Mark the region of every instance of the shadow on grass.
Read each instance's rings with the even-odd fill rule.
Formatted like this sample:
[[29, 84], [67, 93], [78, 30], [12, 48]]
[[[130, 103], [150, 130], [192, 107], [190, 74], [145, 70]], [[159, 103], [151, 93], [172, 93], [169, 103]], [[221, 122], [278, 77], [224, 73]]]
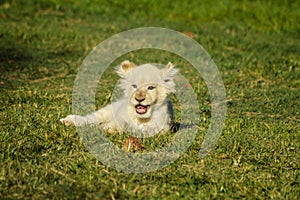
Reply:
[[3, 38], [1, 38], [0, 43], [1, 48], [0, 49], [0, 90], [4, 89], [5, 88], [11, 89], [15, 89], [15, 87], [19, 85], [23, 85], [23, 80], [20, 80], [20, 73], [30, 66], [33, 62], [34, 58], [32, 55], [32, 53], [31, 49], [23, 45], [18, 44], [15, 42], [10, 40], [6, 41], [5, 42]]
[[6, 41], [4, 42], [0, 42], [2, 48], [0, 48], [0, 73], [3, 74], [3, 73], [12, 71], [21, 70], [25, 68], [26, 67], [26, 63], [31, 62], [32, 62], [33, 58], [32, 54], [30, 49], [22, 45], [16, 44], [15, 42], [11, 41]]

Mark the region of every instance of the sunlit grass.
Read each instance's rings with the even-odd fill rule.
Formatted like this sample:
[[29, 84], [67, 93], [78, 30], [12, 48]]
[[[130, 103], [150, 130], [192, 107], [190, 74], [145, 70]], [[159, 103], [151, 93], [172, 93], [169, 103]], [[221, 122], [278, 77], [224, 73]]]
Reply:
[[[114, 1], [109, 3], [105, 1], [5, 1], [0, 3], [0, 118], [0, 199], [180, 199], [298, 199], [300, 192], [299, 180], [300, 80], [299, 2], [293, 1], [198, 1], [176, 3], [172, 1]], [[227, 98], [227, 116], [222, 134], [214, 150], [203, 159], [199, 159], [198, 155], [205, 132], [209, 124], [210, 112], [210, 98], [205, 84], [185, 60], [169, 53], [146, 50], [125, 55], [123, 59], [129, 59], [138, 64], [149, 62], [166, 63], [171, 60], [190, 82], [199, 99], [200, 127], [195, 141], [184, 155], [168, 167], [154, 172], [143, 174], [124, 174], [104, 165], [93, 157], [82, 143], [74, 127], [65, 127], [59, 122], [60, 118], [72, 113], [72, 90], [77, 71], [83, 60], [93, 48], [105, 39], [118, 32], [141, 26], [156, 26], [170, 28], [184, 33], [188, 33], [206, 49], [218, 66], [226, 88]], [[109, 102], [117, 77], [110, 67], [99, 84], [95, 107], [99, 107]], [[142, 140], [146, 152], [168, 144], [173, 134]], [[111, 135], [111, 139], [120, 149], [127, 136], [120, 135]]]

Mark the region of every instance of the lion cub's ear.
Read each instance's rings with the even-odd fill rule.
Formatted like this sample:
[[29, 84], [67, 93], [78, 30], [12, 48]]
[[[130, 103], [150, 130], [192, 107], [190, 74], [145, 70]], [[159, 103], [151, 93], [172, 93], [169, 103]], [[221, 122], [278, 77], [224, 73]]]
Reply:
[[136, 67], [137, 66], [133, 63], [127, 60], [125, 61], [123, 61], [120, 66], [117, 70], [117, 72], [121, 77], [125, 75], [127, 72]]
[[169, 89], [169, 91], [174, 92], [175, 92], [175, 84], [173, 80], [179, 71], [179, 70], [175, 68], [173, 64], [170, 61], [163, 70], [162, 68], [161, 70], [162, 76], [164, 83], [165, 87]]
[[166, 66], [167, 69], [174, 68], [174, 65], [170, 62], [168, 62], [168, 64]]
[[179, 70], [173, 67], [175, 66], [170, 62], [166, 65], [165, 69], [163, 69], [163, 74], [164, 82], [168, 82], [173, 80], [174, 76], [175, 77]]

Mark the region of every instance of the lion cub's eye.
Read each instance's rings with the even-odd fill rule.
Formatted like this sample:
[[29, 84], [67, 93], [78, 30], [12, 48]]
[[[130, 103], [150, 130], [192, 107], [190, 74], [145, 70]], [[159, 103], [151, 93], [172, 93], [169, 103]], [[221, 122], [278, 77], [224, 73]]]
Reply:
[[138, 85], [134, 84], [131, 86], [136, 89], [138, 87], [136, 86]]
[[148, 86], [148, 88], [146, 89], [151, 90], [155, 89], [155, 87], [153, 86]]

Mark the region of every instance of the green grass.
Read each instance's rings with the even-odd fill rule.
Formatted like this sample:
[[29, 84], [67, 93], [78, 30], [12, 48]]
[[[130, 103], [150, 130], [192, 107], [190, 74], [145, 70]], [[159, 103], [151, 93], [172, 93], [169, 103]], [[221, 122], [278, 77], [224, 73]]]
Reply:
[[[0, 1], [0, 118], [0, 199], [210, 199], [298, 199], [300, 195], [299, 173], [300, 169], [300, 42], [300, 4], [296, 1], [192, 1], [188, 3], [169, 1], [74, 1], [35, 1]], [[143, 51], [125, 55], [136, 63], [153, 62], [165, 63], [171, 59], [181, 69], [181, 73], [190, 81], [198, 96], [201, 115], [201, 125], [195, 141], [186, 153], [171, 165], [158, 171], [142, 174], [127, 174], [119, 172], [100, 163], [85, 148], [77, 134], [75, 128], [66, 128], [59, 123], [59, 119], [71, 113], [73, 83], [81, 63], [91, 50], [102, 41], [114, 34], [133, 28], [154, 26], [170, 28], [182, 32], [192, 32], [195, 38], [209, 53], [219, 68], [226, 88], [227, 98], [227, 116], [223, 132], [214, 150], [203, 159], [198, 159], [198, 152], [209, 122], [202, 119], [210, 117], [210, 101], [204, 82], [187, 69], [188, 63], [174, 55]], [[97, 96], [97, 107], [109, 102], [110, 92], [117, 78], [109, 69]], [[144, 140], [146, 151], [156, 146], [148, 140]], [[111, 139], [120, 146], [124, 139], [121, 135]], [[170, 138], [155, 138], [155, 142], [164, 141]]]

